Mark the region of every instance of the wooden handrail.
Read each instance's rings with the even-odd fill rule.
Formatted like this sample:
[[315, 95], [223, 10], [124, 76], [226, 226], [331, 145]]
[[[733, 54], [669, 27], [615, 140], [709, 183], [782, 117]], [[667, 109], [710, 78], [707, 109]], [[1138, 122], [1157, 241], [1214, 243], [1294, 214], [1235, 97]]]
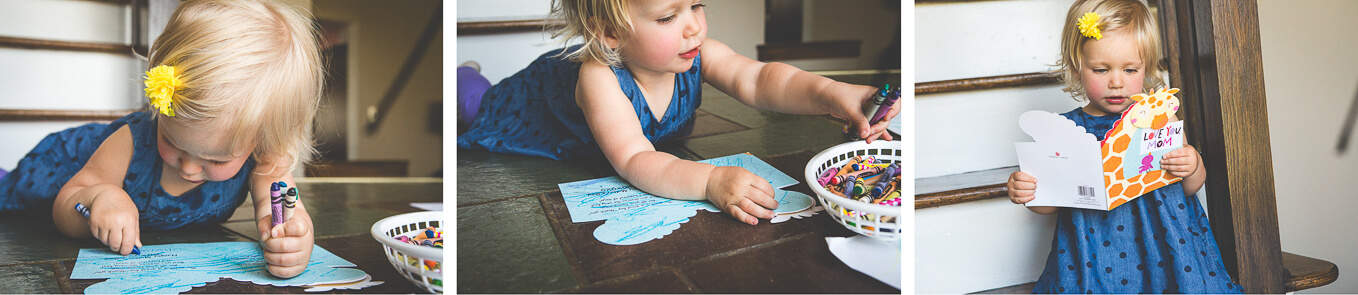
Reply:
[[416, 42], [411, 52], [406, 58], [397, 75], [388, 88], [378, 105], [369, 107], [366, 128], [368, 133], [376, 132], [382, 121], [390, 110], [401, 92], [413, 74], [419, 62], [428, 48], [435, 34], [440, 30], [442, 22], [442, 2], [440, 2], [434, 10], [433, 16], [429, 20]]
[[564, 24], [564, 22], [554, 19], [530, 19], [526, 20], [488, 21], [476, 22], [457, 22], [457, 32], [458, 36], [497, 34], [539, 31], [543, 31], [550, 26]]
[[10, 122], [35, 121], [110, 121], [115, 120], [133, 112], [140, 111], [140, 109], [118, 110], [60, 110], [38, 109], [0, 109], [0, 121]]
[[1025, 86], [1056, 84], [1061, 82], [1060, 73], [1052, 72], [1036, 72], [1030, 73], [960, 79], [915, 83], [915, 95], [920, 95], [962, 91]]
[[49, 40], [0, 36], [0, 47], [35, 49], [62, 50], [76, 51], [99, 52], [117, 54], [132, 54], [134, 49], [131, 45], [122, 44], [91, 42], [84, 42]]

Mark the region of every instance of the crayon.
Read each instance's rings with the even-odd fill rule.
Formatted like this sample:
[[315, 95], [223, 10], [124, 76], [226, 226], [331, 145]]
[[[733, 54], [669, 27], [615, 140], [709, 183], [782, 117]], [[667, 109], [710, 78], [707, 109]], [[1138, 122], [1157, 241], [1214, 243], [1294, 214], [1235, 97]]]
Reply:
[[854, 196], [850, 193], [853, 191], [853, 183], [857, 176], [850, 176], [842, 182], [842, 187], [841, 191], [846, 197], [850, 197]]
[[[881, 174], [886, 177], [882, 179], [888, 179], [895, 178], [899, 173], [899, 165], [894, 163]], [[874, 196], [879, 196], [886, 192], [886, 187], [888, 183], [891, 183], [891, 181], [884, 181], [876, 184], [872, 191]]]
[[[88, 219], [90, 216], [90, 212], [89, 208], [80, 203], [76, 203], [74, 206], [74, 210], [76, 211], [84, 217]], [[140, 254], [139, 247], [134, 245], [131, 254]]]
[[839, 167], [831, 167], [820, 174], [817, 180], [820, 185], [824, 186], [829, 183], [831, 178], [836, 174], [837, 174], [840, 169]]
[[285, 221], [291, 219], [295, 207], [299, 197], [297, 191], [295, 187], [291, 188], [288, 188], [287, 193], [283, 195], [284, 199], [283, 202], [284, 212], [283, 216]]
[[271, 185], [270, 195], [271, 205], [271, 224], [273, 228], [284, 222], [283, 209], [283, 201], [282, 192], [278, 189], [282, 187], [276, 184]]
[[883, 119], [884, 119], [898, 99], [899, 97], [899, 90], [891, 91], [891, 95], [888, 95], [885, 101], [877, 108], [869, 121], [870, 124], [875, 124]]

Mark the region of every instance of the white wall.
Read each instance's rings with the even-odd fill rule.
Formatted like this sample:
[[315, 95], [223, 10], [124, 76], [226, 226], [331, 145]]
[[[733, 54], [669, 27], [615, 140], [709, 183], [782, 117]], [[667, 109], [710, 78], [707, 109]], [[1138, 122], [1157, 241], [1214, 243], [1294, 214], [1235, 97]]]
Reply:
[[[1053, 65], [1059, 58], [1059, 38], [1065, 13], [1073, 0], [1056, 0], [1052, 1], [990, 1], [915, 4], [915, 81], [923, 82], [1047, 71], [1055, 69]], [[916, 97], [916, 177], [920, 178], [961, 173], [1017, 165], [1012, 142], [1025, 141], [1030, 138], [1017, 128], [1017, 116], [1026, 110], [1043, 110], [1053, 112], [1065, 112], [1082, 105], [1060, 90], [1058, 84], [1027, 87], [924, 95]]]
[[1333, 284], [1302, 293], [1358, 293], [1358, 280], [1353, 277], [1358, 267], [1358, 216], [1351, 212], [1358, 204], [1352, 185], [1358, 178], [1358, 140], [1350, 140], [1348, 153], [1336, 153], [1336, 145], [1345, 116], [1358, 93], [1358, 36], [1352, 33], [1358, 26], [1358, 2], [1335, 0], [1295, 1], [1259, 0], [1259, 18], [1270, 135], [1282, 250], [1335, 262], [1340, 270], [1339, 279]]

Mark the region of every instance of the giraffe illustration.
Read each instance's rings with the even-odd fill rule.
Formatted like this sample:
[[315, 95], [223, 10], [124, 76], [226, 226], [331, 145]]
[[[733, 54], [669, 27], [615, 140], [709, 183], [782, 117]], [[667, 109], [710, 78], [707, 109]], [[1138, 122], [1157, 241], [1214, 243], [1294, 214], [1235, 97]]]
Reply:
[[1123, 112], [1122, 116], [1106, 134], [1105, 139], [1100, 145], [1104, 175], [1109, 203], [1108, 209], [1111, 210], [1143, 194], [1181, 180], [1181, 178], [1170, 175], [1161, 170], [1157, 170], [1124, 178], [1123, 170], [1126, 153], [1138, 129], [1147, 128], [1160, 129], [1170, 122], [1179, 121], [1174, 114], [1179, 108], [1179, 99], [1173, 95], [1180, 90], [1176, 88], [1166, 89], [1161, 88], [1148, 95], [1140, 93], [1131, 97], [1134, 103], [1129, 109]]

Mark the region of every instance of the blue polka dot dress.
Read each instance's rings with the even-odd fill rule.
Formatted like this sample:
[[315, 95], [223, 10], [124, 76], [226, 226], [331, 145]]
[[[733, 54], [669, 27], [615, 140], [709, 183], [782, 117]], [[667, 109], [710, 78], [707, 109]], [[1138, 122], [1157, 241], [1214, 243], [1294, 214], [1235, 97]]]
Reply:
[[[556, 56], [563, 50], [574, 50], [577, 46], [554, 50], [540, 56], [527, 67], [487, 90], [483, 97], [472, 125], [466, 132], [458, 135], [458, 147], [468, 149], [484, 149], [496, 152], [544, 157], [558, 160], [579, 157], [602, 157], [574, 96], [580, 64]], [[623, 92], [634, 108], [644, 134], [653, 144], [684, 136], [691, 132], [696, 111], [701, 102], [700, 56], [693, 60], [693, 65], [687, 72], [676, 74], [673, 98], [662, 116], [654, 116], [630, 71], [623, 67], [612, 68]]]
[[164, 191], [160, 184], [162, 160], [157, 151], [157, 126], [148, 112], [136, 112], [118, 119], [108, 124], [92, 123], [50, 134], [40, 141], [18, 164], [9, 174], [0, 179], [0, 213], [23, 212], [50, 221], [55, 197], [63, 185], [80, 170], [103, 141], [122, 126], [129, 126], [133, 139], [134, 151], [122, 185], [139, 210], [141, 228], [151, 230], [168, 230], [196, 224], [225, 222], [245, 200], [248, 176], [255, 164], [254, 159], [248, 159], [237, 174], [228, 180], [219, 182], [207, 181], [176, 197]]
[[[1232, 281], [1225, 269], [1206, 214], [1196, 197], [1185, 196], [1181, 181], [1145, 194], [1111, 211], [1064, 208], [1059, 209], [1056, 230], [1045, 268], [1034, 288], [1033, 293], [1242, 293], [1242, 287]], [[1119, 118], [1117, 114], [1100, 117], [1092, 116], [1078, 108], [1062, 114], [1102, 140], [1105, 134]]]

